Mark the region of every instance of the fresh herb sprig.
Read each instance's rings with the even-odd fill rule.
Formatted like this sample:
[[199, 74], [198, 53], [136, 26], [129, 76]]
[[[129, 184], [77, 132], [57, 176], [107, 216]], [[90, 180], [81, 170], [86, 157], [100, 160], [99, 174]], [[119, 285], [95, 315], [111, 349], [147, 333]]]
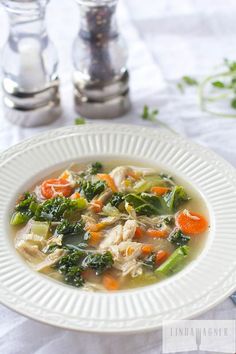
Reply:
[[177, 87], [183, 94], [185, 91], [186, 86], [198, 86], [198, 82], [195, 78], [188, 76], [183, 76], [179, 82], [177, 83]]
[[153, 121], [157, 121], [157, 116], [159, 113], [158, 109], [151, 109], [146, 105], [144, 105], [142, 114], [141, 116], [143, 120], [147, 120], [153, 122]]
[[224, 70], [215, 74], [210, 75], [203, 80], [198, 82], [197, 80], [192, 77], [188, 76], [183, 76], [181, 80], [177, 84], [177, 88], [184, 94], [186, 86], [194, 86], [198, 87], [198, 93], [200, 105], [201, 110], [210, 114], [222, 117], [229, 118], [236, 118], [236, 113], [226, 113], [218, 111], [214, 111], [208, 108], [210, 103], [223, 102], [228, 102], [231, 109], [236, 110], [236, 61], [232, 61], [224, 58], [223, 65]]
[[77, 125], [82, 125], [86, 124], [86, 123], [85, 119], [81, 117], [77, 117], [74, 121], [74, 124]]

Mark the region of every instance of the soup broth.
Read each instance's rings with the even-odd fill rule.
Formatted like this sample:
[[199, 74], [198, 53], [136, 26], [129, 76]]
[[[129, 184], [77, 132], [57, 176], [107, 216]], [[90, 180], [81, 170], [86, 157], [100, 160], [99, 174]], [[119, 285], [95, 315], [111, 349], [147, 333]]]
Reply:
[[11, 224], [13, 228], [15, 247], [33, 269], [70, 285], [87, 290], [110, 291], [126, 289], [144, 286], [161, 281], [182, 269], [200, 253], [204, 245], [209, 227], [207, 208], [201, 196], [188, 183], [155, 168], [120, 161], [103, 163], [95, 162], [88, 164], [74, 164], [64, 171], [57, 171], [38, 183], [20, 197], [11, 216]]

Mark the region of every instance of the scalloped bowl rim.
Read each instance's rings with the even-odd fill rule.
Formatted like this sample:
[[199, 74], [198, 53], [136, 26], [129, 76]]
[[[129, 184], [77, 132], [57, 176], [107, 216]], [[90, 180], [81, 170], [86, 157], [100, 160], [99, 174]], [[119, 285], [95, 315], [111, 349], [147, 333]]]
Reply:
[[[2, 285], [0, 291], [0, 301], [10, 308], [24, 315], [44, 323], [68, 329], [101, 333], [127, 333], [154, 330], [158, 328], [166, 321], [194, 317], [210, 309], [231, 294], [236, 288], [236, 261], [234, 257], [236, 246], [234, 214], [236, 216], [236, 173], [233, 167], [214, 153], [183, 138], [170, 133], [137, 126], [114, 124], [91, 124], [83, 126], [71, 126], [42, 133], [18, 144], [0, 154], [0, 177], [3, 183], [0, 187], [0, 228], [3, 232], [0, 239], [0, 281]], [[9, 214], [17, 194], [30, 184], [40, 174], [45, 176], [57, 166], [62, 165], [69, 161], [86, 161], [94, 159], [99, 156], [104, 160], [112, 158], [146, 160], [164, 168], [189, 182], [200, 192], [206, 203], [210, 214], [211, 228], [205, 247], [201, 254], [182, 271], [162, 282], [145, 287], [110, 294], [102, 293], [89, 293], [59, 283], [32, 271], [15, 251], [10, 235]], [[228, 257], [219, 257], [219, 252], [223, 248]], [[224, 195], [218, 188], [224, 180]]]

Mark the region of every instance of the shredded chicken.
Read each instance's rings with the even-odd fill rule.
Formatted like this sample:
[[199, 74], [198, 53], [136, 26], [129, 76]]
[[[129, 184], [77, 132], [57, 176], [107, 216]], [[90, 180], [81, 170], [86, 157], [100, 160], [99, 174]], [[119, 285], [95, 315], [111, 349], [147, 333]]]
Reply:
[[90, 291], [103, 290], [101, 291], [106, 290], [102, 284], [94, 283], [87, 281], [86, 282], [83, 287], [83, 290]]
[[66, 252], [62, 249], [56, 249], [55, 251], [46, 256], [46, 257], [43, 261], [39, 263], [34, 266], [35, 270], [40, 272], [41, 271], [42, 271], [58, 262], [58, 261], [65, 253]]
[[111, 229], [106, 231], [104, 236], [104, 240], [100, 243], [100, 248], [103, 249], [108, 248], [109, 246], [118, 244], [122, 241], [123, 233], [123, 229], [122, 225], [118, 224], [118, 225]]
[[103, 204], [106, 203], [107, 200], [111, 197], [113, 193], [111, 189], [108, 189], [98, 197], [97, 200], [101, 201]]
[[31, 263], [36, 263], [44, 260], [45, 256], [39, 249], [38, 245], [33, 245], [26, 241], [27, 242], [20, 242], [22, 243], [15, 248], [23, 255], [25, 259]]
[[127, 220], [124, 225], [123, 230], [123, 239], [124, 241], [131, 240], [133, 239], [137, 226], [137, 222], [134, 220]]
[[122, 182], [124, 182], [128, 174], [133, 172], [133, 171], [130, 167], [126, 166], [121, 166], [117, 167], [110, 172], [110, 176], [112, 177], [117, 188], [119, 192], [124, 192], [128, 190], [126, 189], [130, 189]]
[[41, 248], [45, 246], [46, 245], [46, 241], [44, 237], [31, 233], [27, 234], [28, 233], [24, 234], [19, 234], [16, 236], [15, 243], [15, 247], [18, 248], [22, 245], [26, 243], [28, 243], [32, 245], [36, 245]]
[[137, 261], [134, 259], [131, 260], [123, 262], [115, 262], [113, 266], [122, 272], [122, 276], [125, 276], [129, 274], [133, 277], [135, 277], [142, 274], [142, 262]]

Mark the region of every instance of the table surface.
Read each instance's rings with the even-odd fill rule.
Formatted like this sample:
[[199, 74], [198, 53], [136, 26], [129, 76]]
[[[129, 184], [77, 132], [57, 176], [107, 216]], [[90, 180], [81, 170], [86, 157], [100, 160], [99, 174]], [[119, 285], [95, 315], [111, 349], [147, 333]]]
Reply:
[[[180, 134], [210, 148], [236, 166], [236, 120], [214, 117], [201, 112], [198, 105], [196, 91], [192, 88], [183, 95], [176, 88], [176, 84], [183, 75], [201, 77], [207, 74], [225, 58], [235, 59], [236, 17], [236, 3], [232, 0], [225, 1], [217, 0], [182, 0], [181, 2], [173, 0], [144, 0], [121, 0], [119, 7], [119, 17], [120, 27], [128, 43], [129, 53], [128, 65], [131, 73], [132, 112], [112, 122], [146, 125], [160, 130], [160, 125], [142, 121], [140, 113], [144, 104], [160, 109], [159, 119]], [[28, 319], [0, 305], [0, 353], [9, 354], [35, 354], [94, 353], [99, 354], [114, 353], [161, 353], [161, 331], [140, 335], [126, 335], [125, 346], [123, 337], [118, 335], [104, 336], [82, 333], [77, 333], [51, 327]], [[73, 1], [61, 0], [52, 0], [48, 7], [47, 17], [48, 31], [58, 50], [60, 61], [59, 73], [61, 80], [61, 92], [63, 113], [59, 120], [46, 127], [24, 129], [10, 124], [5, 119], [0, 106], [0, 151], [26, 138], [45, 130], [72, 124], [76, 116], [73, 106], [71, 75], [72, 69], [71, 46], [78, 29], [79, 16], [77, 7]], [[236, 319], [236, 308], [231, 300], [228, 299], [199, 318], [204, 319]], [[8, 24], [6, 15], [1, 7], [0, 12], [1, 33], [0, 47], [4, 44], [8, 33]]]

